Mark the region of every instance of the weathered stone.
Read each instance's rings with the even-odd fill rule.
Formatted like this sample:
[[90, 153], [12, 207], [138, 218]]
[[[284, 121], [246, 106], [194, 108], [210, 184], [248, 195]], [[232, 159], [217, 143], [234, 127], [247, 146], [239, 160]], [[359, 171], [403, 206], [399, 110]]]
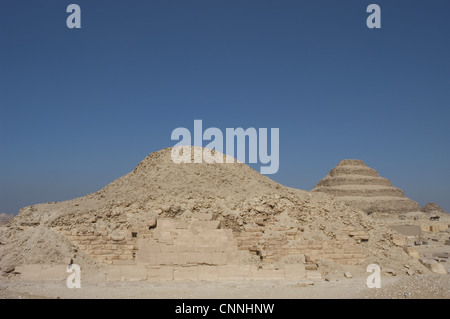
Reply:
[[199, 279], [198, 267], [197, 266], [193, 266], [191, 267], [178, 267], [174, 268], [174, 280], [185, 281], [194, 281]]
[[199, 280], [212, 281], [217, 281], [218, 279], [218, 270], [217, 266], [213, 266], [199, 265], [198, 268], [198, 278]]
[[255, 267], [256, 268], [251, 268], [251, 279], [254, 280], [281, 280], [285, 278], [284, 270], [282, 269], [259, 269]]
[[306, 278], [306, 269], [304, 264], [285, 264], [284, 266], [285, 278], [289, 280], [295, 280], [302, 279]]
[[405, 247], [404, 249], [411, 257], [416, 258], [420, 258], [420, 255], [416, 248], [410, 247]]
[[13, 272], [15, 269], [15, 267], [13, 266], [8, 266], [2, 269], [3, 272], [8, 274], [9, 273]]
[[322, 279], [321, 273], [318, 271], [306, 271], [306, 273], [307, 279], [311, 279], [313, 280], [318, 279]]
[[442, 263], [440, 263], [432, 259], [424, 258], [419, 259], [419, 261], [426, 267], [434, 273], [439, 274], [447, 274], [447, 271]]
[[396, 272], [392, 269], [388, 268], [383, 268], [382, 271], [385, 274], [391, 276], [396, 276]]
[[157, 225], [157, 219], [154, 217], [151, 218], [147, 220], [147, 226], [150, 228], [148, 229], [152, 229], [156, 227]]
[[393, 234], [392, 236], [392, 240], [395, 245], [398, 246], [402, 246], [406, 245], [406, 238], [405, 236]]

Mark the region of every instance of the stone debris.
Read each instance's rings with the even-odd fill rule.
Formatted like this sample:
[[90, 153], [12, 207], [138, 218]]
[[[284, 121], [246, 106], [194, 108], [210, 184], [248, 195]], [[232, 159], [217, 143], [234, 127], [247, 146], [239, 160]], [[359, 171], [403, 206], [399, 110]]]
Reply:
[[314, 282], [310, 280], [304, 280], [299, 282], [295, 285], [298, 287], [302, 287], [313, 286], [314, 284]]
[[385, 274], [391, 276], [396, 276], [397, 274], [393, 269], [387, 268], [383, 268], [382, 271]]
[[416, 259], [420, 258], [420, 254], [419, 254], [418, 250], [412, 247], [405, 247], [404, 249], [406, 253], [413, 258], [417, 258]]
[[434, 273], [439, 274], [447, 274], [447, 271], [442, 263], [440, 263], [433, 259], [426, 258], [422, 258], [418, 260], [426, 267]]

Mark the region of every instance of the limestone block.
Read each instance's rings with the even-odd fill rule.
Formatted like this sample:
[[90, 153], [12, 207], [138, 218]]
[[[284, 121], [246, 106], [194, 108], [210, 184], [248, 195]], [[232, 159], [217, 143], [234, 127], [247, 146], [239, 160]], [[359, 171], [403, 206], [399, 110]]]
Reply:
[[160, 251], [163, 252], [174, 252], [175, 250], [175, 249], [174, 245], [163, 244], [159, 244]]
[[195, 227], [209, 229], [218, 229], [220, 225], [220, 221], [216, 220], [214, 221], [202, 221], [194, 222], [191, 226], [191, 227]]
[[[161, 252], [161, 248], [159, 243], [155, 240], [153, 239], [139, 239], [138, 242], [139, 250], [151, 252], [155, 253], [157, 252]], [[114, 245], [111, 246], [114, 247]]]
[[439, 274], [447, 274], [447, 271], [442, 263], [440, 263], [435, 260], [431, 259], [422, 258], [418, 260], [423, 264], [423, 265], [429, 269], [434, 273]]
[[250, 278], [251, 276], [250, 269], [250, 265], [227, 265], [223, 266], [217, 266], [218, 272], [218, 276], [219, 280], [245, 280]]
[[411, 257], [416, 258], [420, 258], [420, 254], [419, 254], [418, 250], [412, 247], [405, 247], [404, 249], [406, 253], [408, 253]]
[[155, 253], [157, 263], [161, 265], [173, 265], [178, 263], [178, 253], [172, 252], [162, 252], [158, 253]]
[[163, 230], [174, 229], [175, 227], [175, 221], [168, 219], [159, 219], [158, 222], [157, 229], [163, 231]]
[[183, 253], [175, 252], [177, 256], [177, 264], [180, 265], [186, 265], [187, 263], [187, 258], [186, 256], [190, 253]]
[[440, 232], [440, 225], [431, 225], [430, 227], [430, 231], [433, 232]]
[[398, 246], [402, 246], [406, 245], [406, 237], [401, 235], [393, 234], [392, 236], [392, 240], [395, 245]]
[[233, 231], [230, 229], [222, 229], [220, 230], [222, 235], [226, 237], [228, 239], [234, 239]]
[[229, 264], [239, 264], [240, 260], [240, 256], [237, 250], [226, 251], [227, 256], [227, 260]]
[[111, 260], [111, 264], [118, 265], [135, 265], [136, 263], [135, 261], [131, 260]]
[[254, 280], [281, 280], [285, 278], [284, 271], [284, 269], [261, 269], [254, 267], [256, 268], [251, 268], [251, 279]]
[[147, 280], [152, 281], [170, 281], [174, 279], [174, 275], [173, 274], [174, 272], [173, 267], [162, 266], [157, 268], [151, 267], [147, 267]]
[[227, 253], [223, 252], [212, 252], [212, 256], [211, 263], [215, 265], [223, 265], [227, 264], [228, 259], [227, 258]]
[[173, 272], [174, 280], [184, 281], [197, 280], [198, 280], [198, 268], [197, 266], [193, 266], [191, 267], [175, 267]]
[[306, 271], [306, 278], [312, 280], [322, 279], [321, 273], [318, 271]]
[[285, 264], [284, 267], [285, 278], [289, 280], [295, 280], [304, 279], [306, 278], [306, 274], [305, 265], [303, 264]]
[[194, 252], [190, 253], [186, 253], [186, 261], [187, 263], [198, 264], [211, 264], [212, 253], [198, 252]]
[[110, 265], [107, 270], [107, 281], [142, 281], [147, 279], [147, 269], [145, 266], [133, 265]]
[[198, 278], [199, 280], [212, 281], [217, 281], [218, 279], [218, 268], [217, 266], [213, 266], [199, 265], [198, 268]]
[[157, 264], [156, 253], [147, 251], [143, 251], [139, 250], [136, 253], [136, 258], [135, 256], [136, 263], [143, 264], [153, 264], [151, 265]]
[[182, 253], [193, 252], [195, 251], [195, 249], [194, 245], [190, 245], [186, 243], [185, 244], [176, 242], [178, 243], [174, 243], [173, 247], [173, 251], [178, 253]]

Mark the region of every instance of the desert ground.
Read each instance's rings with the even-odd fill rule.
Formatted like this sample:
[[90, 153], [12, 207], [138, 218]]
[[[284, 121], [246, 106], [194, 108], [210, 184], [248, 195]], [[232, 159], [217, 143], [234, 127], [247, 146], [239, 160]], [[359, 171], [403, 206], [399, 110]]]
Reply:
[[68, 289], [65, 282], [44, 282], [1, 279], [0, 284], [0, 299], [43, 299], [66, 298], [70, 299], [115, 298], [130, 298], [137, 299], [141, 298], [162, 299], [209, 299], [256, 299], [260, 298], [269, 299], [362, 299], [374, 298], [391, 299], [450, 299], [450, 280], [448, 275], [427, 274], [412, 276], [396, 276], [382, 277], [381, 288], [374, 288], [370, 289], [366, 287], [366, 275], [362, 274], [349, 279], [343, 276], [339, 279], [302, 281], [298, 282], [280, 281], [246, 282], [239, 281], [221, 282], [109, 282], [94, 283], [83, 281], [81, 289]]

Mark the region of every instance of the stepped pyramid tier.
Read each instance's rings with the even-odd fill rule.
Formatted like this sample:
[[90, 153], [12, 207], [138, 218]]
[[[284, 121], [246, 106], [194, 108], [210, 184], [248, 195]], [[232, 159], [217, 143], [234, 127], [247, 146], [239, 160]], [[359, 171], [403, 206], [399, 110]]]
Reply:
[[393, 186], [389, 180], [378, 175], [377, 171], [367, 166], [362, 160], [350, 159], [343, 160], [325, 176], [322, 180], [318, 182], [313, 191], [325, 193], [332, 195], [345, 202], [352, 207], [362, 210], [367, 213], [378, 212], [406, 212], [419, 211], [420, 207], [417, 203], [409, 199], [404, 195], [403, 191]]
[[[298, 279], [305, 274], [303, 266], [325, 260], [343, 265], [360, 265], [369, 257], [388, 261], [391, 268], [397, 263], [400, 270], [406, 261], [400, 259], [402, 250], [389, 240], [392, 235], [391, 231], [359, 210], [355, 210], [325, 194], [309, 192], [282, 186], [243, 163], [174, 163], [171, 158], [172, 148], [167, 148], [149, 155], [131, 172], [119, 178], [97, 192], [68, 201], [39, 204], [23, 208], [19, 213], [0, 233], [0, 268], [9, 270], [16, 266], [42, 264], [66, 264], [71, 259], [84, 268], [107, 267], [110, 280], [136, 276], [147, 278], [220, 280], [225, 279]], [[370, 171], [363, 164], [361, 170]], [[382, 241], [382, 249], [377, 248]]]

